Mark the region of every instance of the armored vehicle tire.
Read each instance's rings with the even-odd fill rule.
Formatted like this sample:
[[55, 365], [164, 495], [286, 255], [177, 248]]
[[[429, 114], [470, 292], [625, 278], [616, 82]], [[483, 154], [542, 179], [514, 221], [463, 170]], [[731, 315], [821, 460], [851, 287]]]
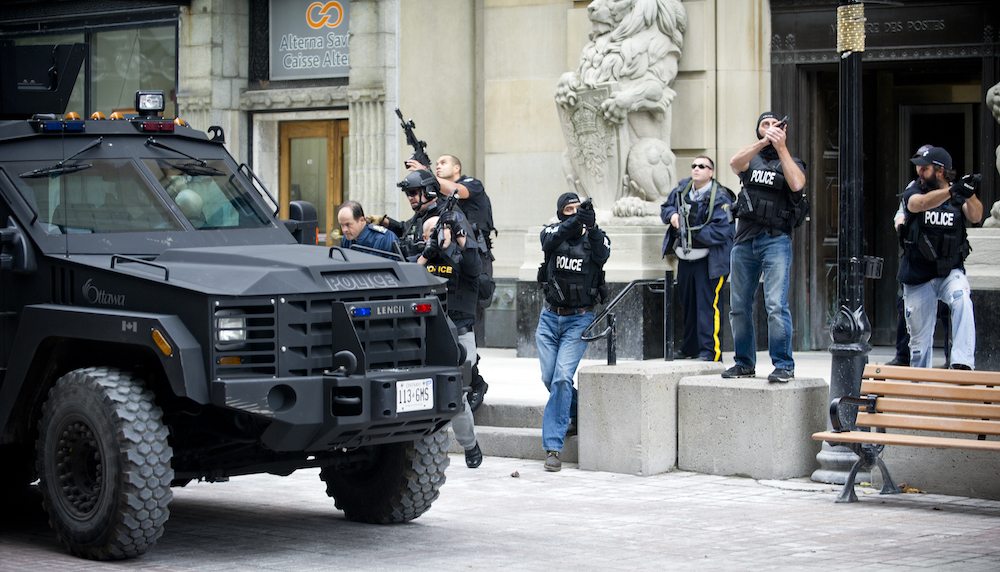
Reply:
[[449, 438], [447, 431], [440, 431], [416, 441], [375, 446], [370, 461], [356, 468], [335, 470], [327, 467], [321, 471], [320, 477], [327, 485], [327, 495], [335, 499], [336, 507], [344, 511], [346, 519], [354, 521], [381, 524], [401, 523], [415, 519], [428, 510], [445, 481], [445, 471], [449, 464], [448, 450]]
[[51, 390], [42, 411], [37, 446], [37, 467], [44, 506], [57, 537], [74, 555], [97, 560], [123, 559], [141, 555], [161, 536], [172, 496], [169, 485], [174, 476], [171, 466], [172, 451], [168, 444], [168, 430], [162, 422], [162, 412], [155, 404], [152, 392], [146, 389], [143, 382], [127, 372], [106, 368], [86, 368], [70, 372], [59, 379]]

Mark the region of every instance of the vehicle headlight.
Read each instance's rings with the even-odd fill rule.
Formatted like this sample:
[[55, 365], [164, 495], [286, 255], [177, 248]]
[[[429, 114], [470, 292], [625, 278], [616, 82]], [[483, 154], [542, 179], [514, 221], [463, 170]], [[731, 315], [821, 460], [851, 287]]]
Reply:
[[230, 349], [232, 346], [244, 343], [247, 339], [246, 320], [245, 316], [239, 315], [237, 310], [220, 310], [215, 313], [215, 335], [218, 346]]

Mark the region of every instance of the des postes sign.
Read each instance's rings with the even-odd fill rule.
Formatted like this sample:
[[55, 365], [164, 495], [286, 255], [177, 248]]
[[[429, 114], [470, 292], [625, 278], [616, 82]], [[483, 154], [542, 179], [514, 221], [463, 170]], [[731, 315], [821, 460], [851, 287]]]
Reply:
[[270, 80], [285, 80], [348, 77], [350, 64], [348, 41], [350, 3], [346, 0], [329, 1], [315, 0], [270, 0]]

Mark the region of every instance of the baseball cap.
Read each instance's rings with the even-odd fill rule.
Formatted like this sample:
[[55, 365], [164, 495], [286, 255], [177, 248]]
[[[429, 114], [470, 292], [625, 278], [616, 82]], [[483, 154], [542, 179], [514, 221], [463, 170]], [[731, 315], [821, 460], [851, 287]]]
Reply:
[[925, 152], [932, 148], [933, 146], [929, 144], [925, 144], [920, 146], [914, 153], [910, 158], [916, 158], [920, 156]]
[[925, 151], [917, 157], [911, 159], [911, 163], [920, 166], [935, 165], [949, 170], [953, 168], [952, 157], [944, 148], [938, 147], [932, 147]]

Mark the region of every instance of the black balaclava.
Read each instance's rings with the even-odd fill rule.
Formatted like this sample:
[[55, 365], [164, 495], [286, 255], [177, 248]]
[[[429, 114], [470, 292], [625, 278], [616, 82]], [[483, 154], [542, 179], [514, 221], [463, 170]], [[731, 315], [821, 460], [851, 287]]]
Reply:
[[560, 221], [564, 221], [569, 217], [563, 214], [563, 210], [568, 204], [581, 202], [578, 195], [572, 192], [566, 192], [559, 196], [557, 203], [557, 216]]
[[[759, 132], [760, 123], [765, 119], [771, 118], [778, 119], [778, 115], [771, 111], [765, 111], [759, 116], [755, 126], [755, 134], [759, 140], [764, 138]], [[777, 153], [773, 146], [769, 144], [759, 152], [764, 159], [769, 161], [778, 159]]]

